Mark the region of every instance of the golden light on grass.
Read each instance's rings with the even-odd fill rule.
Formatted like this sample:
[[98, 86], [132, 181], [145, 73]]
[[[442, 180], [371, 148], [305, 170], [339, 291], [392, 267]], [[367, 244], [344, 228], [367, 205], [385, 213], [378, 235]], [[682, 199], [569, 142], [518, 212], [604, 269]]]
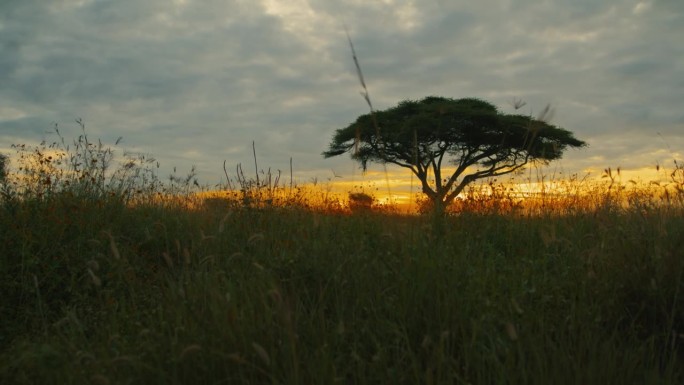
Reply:
[[[522, 173], [491, 180], [480, 180], [468, 186], [447, 210], [453, 212], [471, 211], [502, 212], [514, 211], [529, 214], [574, 212], [579, 209], [592, 209], [606, 202], [599, 200], [599, 196], [617, 201], [627, 202], [631, 196], [639, 195], [653, 200], [667, 199], [666, 194], [677, 195], [679, 190], [684, 189], [684, 175], [680, 176], [676, 172], [684, 173], [680, 168], [666, 170], [662, 167], [649, 167], [627, 170], [616, 168], [588, 169], [581, 174], [554, 173], [545, 168], [529, 169]], [[222, 233], [233, 208], [262, 208], [295, 207], [327, 212], [346, 213], [362, 210], [414, 215], [429, 210], [429, 206], [419, 181], [405, 170], [390, 167], [386, 171], [370, 170], [361, 175], [353, 175], [347, 178], [337, 176], [324, 182], [313, 181], [291, 187], [284, 185], [256, 187], [250, 190], [205, 191], [188, 196], [184, 207], [217, 210], [225, 213], [218, 227], [218, 234]]]

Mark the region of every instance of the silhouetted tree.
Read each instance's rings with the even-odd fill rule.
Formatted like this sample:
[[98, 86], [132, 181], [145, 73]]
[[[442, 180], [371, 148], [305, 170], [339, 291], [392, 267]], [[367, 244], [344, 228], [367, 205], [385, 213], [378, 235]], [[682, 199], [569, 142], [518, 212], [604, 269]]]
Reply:
[[[366, 169], [368, 162], [385, 162], [394, 164], [411, 170], [421, 182], [423, 192], [433, 203], [436, 211], [440, 213], [458, 196], [469, 183], [481, 178], [495, 177], [516, 171], [532, 161], [546, 162], [560, 158], [567, 147], [584, 147], [586, 143], [575, 138], [571, 132], [547, 123], [543, 116], [549, 112], [548, 106], [540, 117], [500, 113], [495, 106], [483, 100], [471, 98], [457, 99], [431, 96], [418, 101], [405, 100], [395, 107], [362, 115], [352, 124], [336, 131], [328, 150], [322, 154], [327, 158], [348, 152]], [[450, 163], [456, 168], [443, 176], [445, 162]]]

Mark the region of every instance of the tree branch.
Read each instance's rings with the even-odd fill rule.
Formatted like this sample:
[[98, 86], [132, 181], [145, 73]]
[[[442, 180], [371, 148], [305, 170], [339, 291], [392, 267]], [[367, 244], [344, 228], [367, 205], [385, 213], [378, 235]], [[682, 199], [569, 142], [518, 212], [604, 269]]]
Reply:
[[517, 155], [511, 162], [498, 166], [495, 164], [486, 170], [476, 172], [465, 176], [456, 188], [445, 197], [444, 202], [448, 204], [460, 194], [466, 185], [478, 179], [489, 177], [495, 177], [505, 175], [513, 172], [525, 166], [529, 161], [529, 156], [525, 156], [523, 162], [518, 164], [516, 161]]

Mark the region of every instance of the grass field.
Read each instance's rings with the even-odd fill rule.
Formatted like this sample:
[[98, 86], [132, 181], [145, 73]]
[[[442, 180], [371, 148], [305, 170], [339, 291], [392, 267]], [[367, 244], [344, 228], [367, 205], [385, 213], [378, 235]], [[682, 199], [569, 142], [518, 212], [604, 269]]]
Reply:
[[154, 177], [144, 159], [134, 160], [111, 172], [106, 150], [86, 141], [69, 152], [22, 149], [27, 161], [20, 182], [4, 182], [0, 212], [0, 384], [575, 384], [684, 384], [684, 294], [681, 287], [684, 268], [684, 203], [676, 169], [671, 184], [675, 189], [665, 197], [656, 185], [650, 193], [615, 196], [612, 186], [587, 198], [591, 205], [560, 210], [551, 205], [533, 213], [513, 210], [464, 210], [436, 226], [437, 218], [366, 211], [354, 214], [311, 209], [300, 203], [259, 208], [241, 201], [196, 202], [186, 190], [191, 177], [163, 183]]

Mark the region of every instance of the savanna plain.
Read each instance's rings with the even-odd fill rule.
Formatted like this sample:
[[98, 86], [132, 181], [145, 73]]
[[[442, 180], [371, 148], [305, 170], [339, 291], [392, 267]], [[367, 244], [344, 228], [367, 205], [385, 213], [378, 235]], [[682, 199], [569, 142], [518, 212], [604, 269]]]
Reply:
[[400, 214], [389, 209], [348, 208], [345, 202], [325, 198], [312, 205], [310, 193], [262, 174], [259, 182], [238, 174], [231, 189], [211, 198], [197, 193], [192, 174], [162, 179], [155, 174], [155, 160], [140, 156], [116, 160], [114, 151], [83, 135], [67, 145], [63, 139], [36, 147], [16, 146], [12, 172], [5, 172], [0, 183], [0, 384], [684, 384], [684, 250], [684, 169], [677, 164], [662, 172], [665, 180], [652, 184], [621, 181], [611, 169], [600, 184], [569, 180], [565, 194], [549, 192], [524, 202], [500, 189], [496, 194], [466, 194], [459, 207], [445, 217]]

